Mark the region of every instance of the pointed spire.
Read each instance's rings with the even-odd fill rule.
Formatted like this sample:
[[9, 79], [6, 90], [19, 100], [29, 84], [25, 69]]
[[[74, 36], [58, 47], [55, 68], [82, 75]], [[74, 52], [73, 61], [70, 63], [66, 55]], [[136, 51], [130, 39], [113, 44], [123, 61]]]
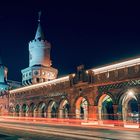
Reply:
[[35, 39], [40, 39], [45, 40], [44, 34], [42, 30], [40, 22], [41, 16], [41, 10], [38, 14], [38, 27], [36, 32]]

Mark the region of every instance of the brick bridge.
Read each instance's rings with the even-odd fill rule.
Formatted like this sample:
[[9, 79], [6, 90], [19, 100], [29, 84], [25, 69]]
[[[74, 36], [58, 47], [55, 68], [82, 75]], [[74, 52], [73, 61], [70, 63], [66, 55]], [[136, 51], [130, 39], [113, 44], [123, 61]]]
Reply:
[[29, 86], [23, 87], [9, 91], [9, 100], [8, 104], [9, 108], [9, 114], [13, 116], [25, 116], [36, 117], [59, 118], [74, 118], [88, 120], [121, 120], [124, 122], [134, 122], [138, 123], [140, 114], [140, 58], [132, 58], [134, 59], [127, 60], [96, 68], [85, 70], [83, 65], [77, 67], [77, 72], [54, 80], [50, 81]]

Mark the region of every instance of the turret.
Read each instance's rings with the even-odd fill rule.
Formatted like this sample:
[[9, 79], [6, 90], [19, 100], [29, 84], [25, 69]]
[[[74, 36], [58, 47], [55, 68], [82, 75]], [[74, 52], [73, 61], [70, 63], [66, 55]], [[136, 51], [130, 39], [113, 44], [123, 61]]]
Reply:
[[57, 69], [52, 68], [51, 65], [50, 55], [51, 45], [45, 38], [45, 36], [42, 29], [41, 24], [40, 18], [41, 14], [41, 12], [39, 12], [38, 25], [36, 32], [35, 37], [32, 41], [29, 42], [29, 67], [23, 70], [22, 71], [22, 83], [25, 85], [38, 83], [47, 81], [52, 80], [57, 78], [57, 73], [58, 73]]
[[7, 81], [7, 75], [8, 71], [7, 67], [5, 67], [2, 63], [1, 58], [0, 60], [0, 91], [5, 90], [9, 89], [8, 88]]

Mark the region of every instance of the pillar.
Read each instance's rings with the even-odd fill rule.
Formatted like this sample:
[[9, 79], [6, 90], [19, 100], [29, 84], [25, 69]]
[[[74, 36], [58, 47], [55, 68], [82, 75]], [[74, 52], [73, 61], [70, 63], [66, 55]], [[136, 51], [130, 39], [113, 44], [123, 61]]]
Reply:
[[96, 106], [92, 105], [89, 105], [88, 118], [90, 120], [98, 120], [97, 109], [98, 111], [98, 106], [94, 105]]
[[114, 115], [113, 113], [114, 117], [114, 124], [115, 126], [119, 126], [120, 124], [118, 120], [118, 106], [119, 105], [115, 104], [113, 106]]
[[98, 106], [98, 120], [100, 120], [101, 122], [102, 118], [102, 106]]
[[63, 109], [59, 109], [58, 114], [58, 118], [64, 118]]
[[118, 105], [114, 104], [116, 105], [113, 105], [114, 116], [114, 120], [118, 120]]
[[76, 117], [76, 113], [75, 106], [71, 106], [69, 114], [69, 118], [71, 118], [75, 119]]

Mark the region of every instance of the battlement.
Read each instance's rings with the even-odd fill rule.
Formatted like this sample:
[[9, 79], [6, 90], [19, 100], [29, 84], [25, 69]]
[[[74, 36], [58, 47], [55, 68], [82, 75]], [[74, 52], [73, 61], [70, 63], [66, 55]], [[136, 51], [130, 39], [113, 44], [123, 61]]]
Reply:
[[29, 48], [38, 47], [44, 47], [51, 48], [51, 44], [46, 40], [39, 39], [35, 39], [29, 42]]

